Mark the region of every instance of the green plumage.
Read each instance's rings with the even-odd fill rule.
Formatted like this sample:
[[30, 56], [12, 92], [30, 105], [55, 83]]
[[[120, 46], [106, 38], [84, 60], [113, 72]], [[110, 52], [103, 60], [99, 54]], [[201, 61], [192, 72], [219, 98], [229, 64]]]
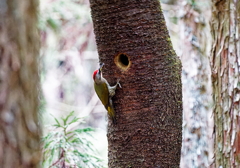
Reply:
[[108, 115], [112, 120], [115, 125], [116, 122], [115, 113], [112, 101], [112, 97], [115, 95], [115, 91], [117, 87], [118, 84], [121, 89], [121, 86], [119, 82], [120, 79], [118, 79], [116, 85], [112, 86], [110, 86], [106, 79], [102, 77], [102, 68], [104, 64], [105, 63], [100, 63], [100, 67], [99, 69], [94, 71], [93, 75], [94, 83], [94, 88], [98, 96], [105, 108], [108, 112]]
[[109, 89], [107, 83], [107, 81], [106, 81], [103, 83], [96, 84], [94, 81], [94, 88], [98, 96], [105, 108], [108, 112], [109, 117], [113, 120], [114, 124], [115, 122], [115, 113], [112, 102], [111, 97], [109, 95], [109, 91], [108, 91]]

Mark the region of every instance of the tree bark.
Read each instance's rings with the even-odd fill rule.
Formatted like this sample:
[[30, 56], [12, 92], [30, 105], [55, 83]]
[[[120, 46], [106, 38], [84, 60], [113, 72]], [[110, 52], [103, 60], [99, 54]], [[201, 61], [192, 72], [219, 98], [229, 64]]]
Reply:
[[182, 51], [181, 58], [183, 66], [182, 80], [183, 84], [183, 139], [182, 148], [181, 167], [184, 168], [207, 167], [212, 163], [213, 153], [213, 140], [212, 135], [213, 129], [212, 112], [211, 105], [212, 107], [211, 73], [209, 59], [208, 55], [209, 55], [211, 43], [209, 22], [210, 18], [210, 5], [208, 1], [196, 1], [180, 0], [178, 8], [178, 17], [182, 19], [178, 23], [178, 27], [181, 31], [177, 34], [181, 37], [178, 44]]
[[27, 168], [38, 167], [41, 156], [40, 149], [39, 151], [40, 140], [38, 124], [38, 87], [39, 83], [37, 59], [39, 52], [39, 38], [37, 28], [37, 9], [38, 5], [37, 1], [27, 0], [2, 0], [0, 3], [0, 166], [4, 168]]
[[213, 90], [214, 110], [213, 108], [214, 118], [214, 128], [215, 146], [214, 144], [215, 152], [215, 167], [231, 168], [240, 166], [240, 93], [240, 78], [239, 74], [240, 52], [240, 43], [239, 39], [240, 29], [239, 19], [240, 15], [240, 2], [232, 0], [224, 1], [214, 0], [212, 4], [212, 14], [211, 27], [213, 42], [212, 46], [211, 59], [212, 80]]
[[109, 167], [116, 167], [120, 168], [133, 167], [179, 167], [180, 161], [182, 134], [182, 99], [181, 76], [181, 64], [174, 51], [171, 43], [159, 2], [158, 0], [146, 0], [142, 1], [130, 0], [123, 1], [103, 0], [90, 0], [93, 21], [100, 61], [106, 63], [102, 73], [112, 86], [119, 77], [123, 89], [116, 89], [116, 94], [113, 100], [117, 118], [117, 124], [108, 123], [108, 131]]

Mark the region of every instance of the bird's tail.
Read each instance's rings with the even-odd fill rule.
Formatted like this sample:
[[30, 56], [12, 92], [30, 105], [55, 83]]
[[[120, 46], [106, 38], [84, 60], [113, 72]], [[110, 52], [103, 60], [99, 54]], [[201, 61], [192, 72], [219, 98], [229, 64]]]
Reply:
[[109, 106], [107, 108], [108, 114], [110, 118], [111, 118], [113, 123], [116, 124], [116, 120], [115, 111], [112, 103], [110, 99], [110, 101]]

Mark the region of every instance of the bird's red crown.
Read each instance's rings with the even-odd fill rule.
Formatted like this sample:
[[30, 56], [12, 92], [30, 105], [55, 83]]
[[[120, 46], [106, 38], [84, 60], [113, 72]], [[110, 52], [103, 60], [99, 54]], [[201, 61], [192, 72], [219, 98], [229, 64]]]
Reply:
[[98, 72], [98, 70], [95, 70], [93, 74], [93, 79], [95, 80], [96, 75]]

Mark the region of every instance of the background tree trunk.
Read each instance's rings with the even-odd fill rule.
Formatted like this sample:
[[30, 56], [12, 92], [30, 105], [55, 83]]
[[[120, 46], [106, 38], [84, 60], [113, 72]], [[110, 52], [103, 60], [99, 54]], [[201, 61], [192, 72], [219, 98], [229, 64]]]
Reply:
[[38, 167], [40, 156], [39, 146], [40, 140], [38, 122], [38, 88], [39, 82], [37, 60], [39, 49], [39, 38], [37, 28], [37, 1], [27, 0], [13, 0], [7, 1], [4, 0], [0, 2], [0, 165], [4, 168], [19, 168]]
[[240, 43], [239, 39], [240, 29], [239, 25], [240, 9], [240, 3], [237, 1], [222, 1], [214, 0], [212, 4], [212, 13], [211, 28], [213, 40], [211, 59], [213, 93], [214, 107], [213, 111], [214, 113], [214, 121], [215, 125], [214, 129], [215, 141], [215, 167], [231, 168], [240, 166], [240, 93], [239, 62], [240, 64]]
[[158, 0], [135, 1], [131, 0], [122, 1], [100, 0], [90, 0], [93, 20], [100, 61], [105, 63], [103, 74], [112, 86], [119, 77], [123, 88], [116, 91], [116, 95], [113, 100], [117, 116], [117, 124], [113, 125], [109, 122], [108, 132], [109, 154], [109, 167], [179, 167], [182, 136], [182, 99], [181, 76], [181, 64], [173, 49]]
[[178, 8], [178, 15], [179, 19], [178, 26], [179, 30], [178, 34], [179, 38], [178, 44], [181, 51], [180, 53], [183, 66], [182, 80], [183, 84], [183, 136], [181, 166], [183, 168], [209, 167], [212, 162], [213, 154], [213, 141], [212, 134], [213, 130], [212, 113], [211, 105], [212, 107], [211, 73], [209, 59], [208, 57], [210, 52], [211, 40], [210, 28], [209, 25], [211, 6], [209, 1], [196, 1], [180, 0]]

